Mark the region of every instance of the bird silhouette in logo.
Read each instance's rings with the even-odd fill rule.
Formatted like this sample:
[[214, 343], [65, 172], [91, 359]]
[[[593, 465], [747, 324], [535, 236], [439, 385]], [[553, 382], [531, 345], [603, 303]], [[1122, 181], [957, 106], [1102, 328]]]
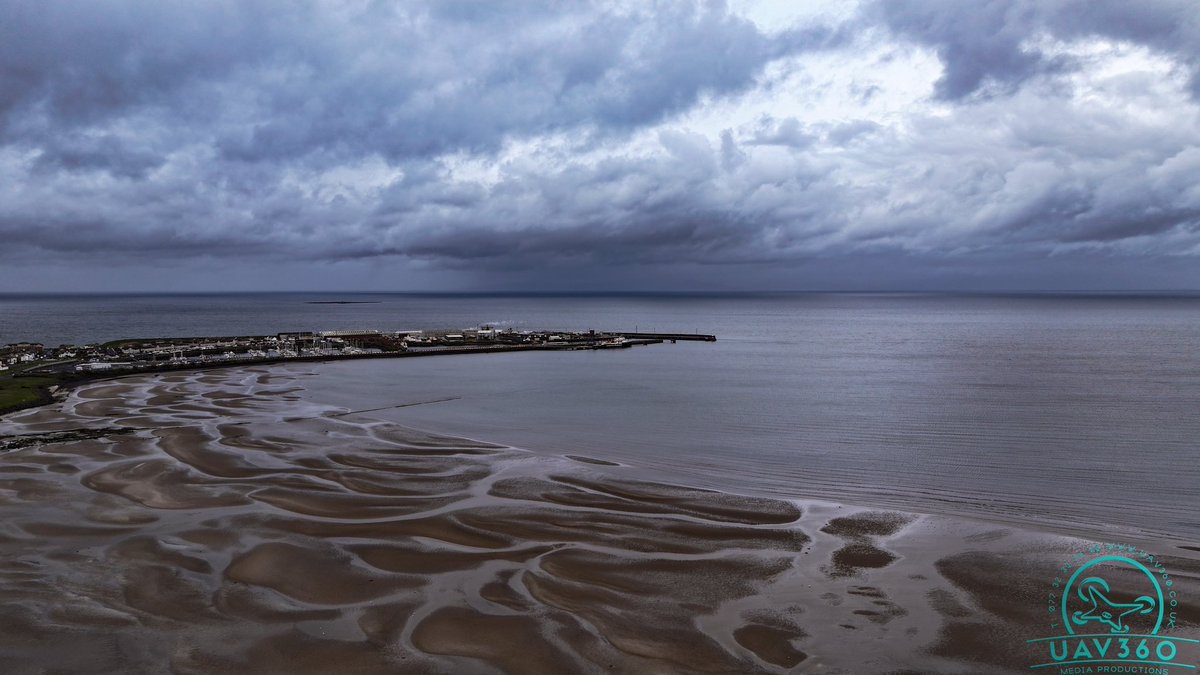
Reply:
[[1142, 596], [1129, 603], [1118, 603], [1108, 599], [1109, 585], [1103, 578], [1091, 577], [1081, 581], [1077, 592], [1080, 598], [1091, 605], [1090, 609], [1073, 612], [1072, 620], [1077, 625], [1085, 625], [1090, 622], [1097, 622], [1110, 627], [1110, 633], [1122, 634], [1130, 632], [1130, 626], [1122, 624], [1126, 616], [1148, 614], [1154, 610], [1155, 600], [1147, 596]]

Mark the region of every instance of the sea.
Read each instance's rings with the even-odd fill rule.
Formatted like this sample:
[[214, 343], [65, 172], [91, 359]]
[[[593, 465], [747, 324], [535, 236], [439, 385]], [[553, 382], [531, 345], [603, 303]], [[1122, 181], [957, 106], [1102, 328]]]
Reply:
[[661, 294], [409, 294], [289, 293], [201, 295], [0, 295], [0, 344], [22, 341], [81, 344], [133, 337], [253, 335], [306, 330], [498, 328], [708, 333], [718, 341], [666, 343], [620, 350], [510, 353], [415, 359], [348, 361], [282, 366], [304, 371], [305, 396], [317, 403], [358, 410], [410, 427], [513, 445], [536, 453], [583, 456], [640, 467], [647, 478], [737, 492], [966, 516], [1114, 539], [1125, 537], [1200, 544], [1200, 295], [827, 293]]

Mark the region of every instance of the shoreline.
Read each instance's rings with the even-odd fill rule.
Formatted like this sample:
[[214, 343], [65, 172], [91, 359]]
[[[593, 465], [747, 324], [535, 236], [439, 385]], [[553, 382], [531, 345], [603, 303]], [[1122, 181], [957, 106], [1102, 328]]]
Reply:
[[[720, 492], [641, 479], [637, 468], [590, 457], [553, 457], [477, 440], [425, 433], [359, 413], [343, 414], [304, 399], [296, 372], [254, 367], [122, 378], [74, 389], [60, 405], [0, 419], [0, 428], [47, 433], [97, 424], [139, 428], [135, 433], [25, 447], [0, 454], [0, 485], [12, 496], [0, 502], [0, 617], [0, 661], [15, 669], [58, 666], [68, 670], [270, 671], [421, 672], [455, 671], [973, 673], [1025, 672], [1037, 655], [1026, 639], [1042, 637], [1043, 593], [1061, 559], [1083, 543], [1078, 539], [960, 518]], [[1200, 554], [1165, 556], [1188, 602], [1181, 635], [1200, 638]], [[78, 645], [72, 650], [52, 649], [58, 640]], [[70, 613], [58, 610], [71, 597]]]
[[[760, 483], [749, 484], [744, 481], [732, 483], [709, 471], [694, 471], [686, 464], [651, 461], [624, 453], [607, 453], [595, 447], [582, 449], [575, 445], [550, 442], [544, 444], [522, 443], [520, 439], [490, 436], [476, 428], [474, 432], [465, 432], [453, 425], [448, 419], [430, 418], [423, 423], [409, 421], [400, 416], [390, 416], [381, 411], [379, 418], [423, 433], [465, 438], [481, 442], [504, 444], [539, 456], [556, 457], [575, 455], [591, 455], [604, 461], [627, 465], [657, 480], [675, 483], [703, 490], [713, 490], [741, 495], [775, 499], [794, 499], [812, 502], [827, 502], [857, 507], [954, 518], [1060, 536], [1096, 540], [1118, 539], [1137, 542], [1164, 551], [1174, 550], [1193, 551], [1200, 547], [1200, 539], [1184, 534], [1151, 530], [1133, 525], [1121, 525], [1093, 520], [1076, 520], [1068, 517], [1052, 520], [1042, 515], [1032, 516], [1013, 511], [984, 509], [967, 500], [952, 501], [945, 498], [928, 502], [915, 501], [907, 496], [897, 496], [891, 499], [876, 499], [866, 492], [850, 495], [796, 483], [786, 489]], [[325, 398], [317, 397], [329, 405], [343, 405], [347, 401]], [[319, 387], [319, 378], [326, 376], [322, 370], [313, 385]], [[866, 485], [882, 486], [879, 482]], [[388, 411], [392, 405], [380, 410]]]
[[[1040, 535], [1092, 541], [1120, 540], [1149, 546], [1164, 553], [1177, 549], [1191, 553], [1200, 551], [1200, 542], [1178, 535], [1165, 535], [1137, 530], [1122, 532], [1105, 532], [1092, 526], [1065, 521], [1051, 522], [1013, 517], [991, 516], [966, 510], [919, 508], [912, 504], [898, 504], [836, 498], [829, 494], [799, 490], [786, 496], [773, 490], [756, 490], [712, 484], [665, 469], [636, 464], [624, 458], [616, 459], [594, 456], [588, 452], [565, 453], [557, 451], [532, 449], [495, 440], [442, 429], [403, 423], [381, 418], [371, 419], [427, 435], [462, 439], [482, 444], [497, 444], [538, 457], [553, 459], [560, 458], [601, 466], [625, 468], [643, 473], [650, 472], [654, 480], [704, 492], [717, 492], [738, 497], [783, 500], [802, 506], [841, 507], [866, 511], [888, 511], [919, 517], [941, 518], [967, 522], [982, 526], [1010, 528]], [[377, 410], [338, 413], [334, 416], [356, 414], [365, 416]]]
[[[74, 369], [70, 371], [54, 370], [54, 366], [77, 365], [79, 361], [67, 360], [28, 366], [17, 372], [0, 375], [0, 384], [27, 378], [50, 379], [47, 383], [36, 385], [37, 398], [16, 404], [0, 404], [0, 416], [50, 403], [54, 400], [51, 394], [56, 388], [77, 386], [84, 383], [134, 375], [234, 367], [246, 367], [292, 363], [330, 362], [352, 360], [405, 358], [533, 351], [553, 351], [591, 349], [624, 349], [676, 340], [714, 342], [717, 336], [702, 334], [604, 332], [597, 334], [593, 331], [588, 335], [569, 336], [556, 342], [508, 343], [492, 343], [482, 342], [455, 346], [358, 353], [323, 354], [284, 356], [268, 356], [182, 363], [165, 362], [121, 368], [115, 367], [85, 371]], [[213, 339], [217, 340], [250, 339], [247, 335], [230, 338], [178, 338], [186, 340]], [[602, 344], [611, 337], [620, 337], [620, 344]], [[106, 345], [135, 341], [139, 339], [112, 340]]]
[[[498, 445], [539, 457], [557, 457], [586, 462], [590, 460], [601, 466], [615, 466], [651, 472], [659, 480], [702, 491], [714, 491], [736, 496], [769, 499], [781, 499], [797, 503], [822, 504], [862, 509], [888, 510], [918, 516], [945, 518], [1018, 529], [1037, 534], [1087, 540], [1119, 539], [1169, 550], [1200, 552], [1200, 542], [1178, 535], [1153, 532], [1127, 527], [1122, 532], [1105, 531], [1104, 527], [1117, 527], [1112, 525], [1043, 520], [983, 514], [969, 510], [937, 509], [922, 505], [836, 498], [829, 494], [801, 489], [786, 496], [773, 490], [757, 490], [710, 484], [695, 477], [688, 477], [668, 469], [634, 464], [623, 458], [618, 460], [525, 448], [490, 439], [467, 435], [451, 430], [406, 424], [368, 415], [381, 409], [351, 410], [332, 414], [336, 417], [355, 415], [434, 437], [461, 439], [487, 445]], [[159, 370], [84, 376], [80, 379], [46, 387], [46, 397], [42, 401], [10, 409], [0, 409], [0, 425], [11, 415], [61, 403], [80, 387], [146, 376], [179, 373], [187, 374], [264, 367], [286, 366], [292, 363], [328, 363], [366, 358], [396, 358], [395, 354], [336, 357], [303, 357], [246, 362], [220, 363], [204, 366], [181, 366]], [[510, 348], [501, 349], [477, 348], [410, 354], [408, 356], [465, 355], [503, 351], [544, 351], [548, 349], [536, 347]], [[430, 403], [424, 401], [387, 408]]]
[[[531, 346], [512, 346], [508, 347], [478, 347], [432, 351], [427, 352], [364, 354], [333, 356], [327, 355], [266, 358], [207, 363], [202, 365], [192, 364], [171, 364], [140, 369], [96, 371], [100, 374], [69, 373], [59, 375], [60, 380], [54, 384], [39, 385], [38, 389], [43, 395], [38, 401], [0, 408], [0, 417], [9, 414], [54, 403], [56, 399], [53, 394], [59, 391], [67, 391], [90, 383], [117, 380], [122, 378], [167, 373], [216, 370], [230, 368], [281, 365], [292, 363], [305, 363], [328, 362], [348, 360], [473, 354], [515, 351], [532, 351], [539, 348]], [[51, 376], [27, 372], [15, 373], [5, 376], [12, 379]]]

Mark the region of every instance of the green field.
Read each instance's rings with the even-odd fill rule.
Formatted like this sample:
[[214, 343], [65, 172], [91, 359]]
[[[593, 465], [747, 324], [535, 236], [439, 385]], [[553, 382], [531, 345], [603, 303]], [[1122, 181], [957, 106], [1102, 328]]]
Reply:
[[48, 400], [47, 387], [61, 383], [61, 378], [52, 376], [13, 377], [14, 371], [19, 372], [25, 368], [17, 368], [0, 374], [0, 413], [39, 404]]

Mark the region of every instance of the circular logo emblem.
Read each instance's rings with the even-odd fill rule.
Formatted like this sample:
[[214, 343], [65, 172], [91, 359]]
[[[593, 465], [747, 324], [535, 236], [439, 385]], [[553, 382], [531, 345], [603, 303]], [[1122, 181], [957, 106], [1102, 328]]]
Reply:
[[[1108, 555], [1096, 558], [1079, 567], [1064, 586], [1061, 602], [1063, 624], [1069, 634], [1111, 633], [1116, 634], [1157, 634], [1162, 626], [1164, 610], [1163, 591], [1154, 574], [1141, 563], [1123, 556]], [[1121, 579], [1120, 587], [1136, 589], [1115, 592], [1115, 579]]]
[[1040, 662], [1029, 667], [1034, 670], [1051, 669], [1063, 674], [1134, 672], [1167, 675], [1178, 668], [1195, 674], [1196, 666], [1188, 663], [1188, 655], [1200, 642], [1177, 634], [1179, 598], [1175, 583], [1157, 557], [1135, 546], [1109, 543], [1090, 545], [1062, 563], [1047, 595], [1051, 635], [1028, 640], [1040, 654]]

